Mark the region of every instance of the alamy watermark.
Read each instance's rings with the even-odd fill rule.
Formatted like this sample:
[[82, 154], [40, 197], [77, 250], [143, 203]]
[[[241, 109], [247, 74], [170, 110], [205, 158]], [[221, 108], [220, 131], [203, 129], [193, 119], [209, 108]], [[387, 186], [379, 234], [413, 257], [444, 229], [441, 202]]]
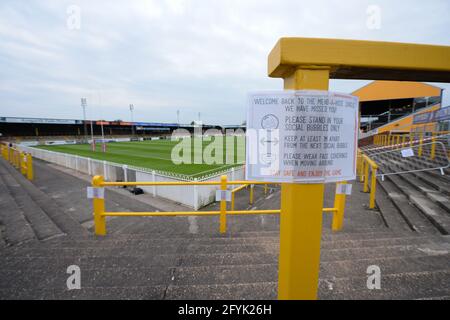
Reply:
[[66, 279], [67, 290], [81, 289], [81, 270], [79, 266], [75, 265], [71, 265], [67, 268], [66, 273], [71, 275]]
[[[173, 132], [171, 140], [178, 143], [174, 145], [171, 151], [171, 160], [175, 165], [192, 164], [221, 165], [236, 165], [245, 163], [250, 164], [261, 164], [261, 174], [270, 175], [278, 170], [280, 166], [280, 129], [247, 129], [245, 133], [243, 129], [228, 129], [224, 132], [216, 129], [209, 129], [204, 131], [201, 126], [196, 126], [193, 133], [185, 129], [178, 129]], [[246, 144], [248, 149], [246, 154]]]
[[371, 5], [367, 7], [366, 12], [367, 16], [366, 23], [367, 28], [371, 30], [377, 30], [381, 29], [382, 15], [382, 11], [380, 6], [376, 5]]
[[70, 30], [80, 30], [81, 28], [81, 8], [77, 5], [69, 5], [66, 9], [66, 14], [68, 15], [66, 21], [67, 28]]
[[369, 267], [368, 265], [366, 272], [368, 277], [367, 279], [366, 286], [367, 284], [367, 289], [372, 290], [380, 290], [381, 288], [381, 270], [379, 266], [375, 265], [370, 265]]

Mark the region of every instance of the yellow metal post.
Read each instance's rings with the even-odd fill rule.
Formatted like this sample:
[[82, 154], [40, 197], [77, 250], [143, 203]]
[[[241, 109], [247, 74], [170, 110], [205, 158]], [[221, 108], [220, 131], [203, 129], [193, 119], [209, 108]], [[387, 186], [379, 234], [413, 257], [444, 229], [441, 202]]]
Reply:
[[20, 156], [18, 150], [14, 150], [14, 154], [15, 154], [14, 158], [15, 160], [14, 164], [17, 169], [20, 169]]
[[230, 204], [231, 208], [231, 210], [232, 212], [235, 208], [235, 192], [232, 192], [231, 195], [231, 206]]
[[369, 190], [369, 164], [368, 162], [363, 160], [365, 164], [364, 169], [364, 185], [363, 192], [366, 192], [366, 194]]
[[25, 154], [22, 152], [19, 153], [19, 157], [20, 161], [19, 162], [20, 166], [20, 170], [23, 175], [27, 174], [26, 173], [26, 164], [27, 166], [26, 161]]
[[[343, 226], [346, 196], [345, 192], [344, 194], [340, 194], [336, 193], [335, 195], [334, 208], [337, 209], [333, 214], [332, 225], [332, 231], [337, 231], [341, 230]], [[346, 184], [348, 183], [344, 181], [337, 184]]]
[[360, 182], [364, 182], [364, 176], [365, 168], [364, 170], [365, 165], [365, 162], [363, 157], [361, 157], [360, 160]]
[[[226, 223], [227, 225], [226, 214], [226, 199], [222, 198], [220, 202], [220, 233], [225, 233], [227, 228]], [[224, 193], [227, 189], [227, 178], [226, 174], [221, 176], [221, 181], [220, 190]]]
[[370, 195], [369, 209], [373, 209], [375, 208], [375, 204], [376, 186], [376, 179], [377, 167], [372, 167], [371, 174], [371, 180]]
[[250, 185], [249, 199], [249, 203], [252, 205], [254, 202], [254, 185]]
[[435, 133], [432, 133], [432, 137], [431, 141], [432, 143], [431, 148], [430, 159], [433, 160], [435, 159], [436, 147], [436, 138]]
[[267, 195], [268, 191], [268, 184], [265, 184], [264, 187], [264, 195]]
[[[106, 235], [106, 218], [102, 215], [105, 211], [105, 203], [104, 198], [94, 197], [93, 200], [94, 218], [95, 230], [95, 234], [103, 236]], [[94, 176], [92, 180], [92, 185], [94, 188], [98, 188], [102, 187], [102, 182], [103, 184], [104, 180], [103, 176]]]
[[[309, 89], [328, 90], [328, 83], [330, 75], [335, 79], [358, 79], [439, 82], [450, 82], [450, 47], [381, 42], [287, 37], [279, 40], [269, 55], [268, 66], [269, 76], [283, 78], [285, 89]], [[279, 278], [278, 297], [282, 299], [315, 299], [317, 295], [323, 198], [324, 184], [283, 184], [281, 191]]]
[[410, 147], [414, 146], [413, 145], [414, 135], [411, 131], [410, 136]]
[[[324, 184], [295, 184], [283, 183], [281, 187], [280, 243], [278, 297], [280, 299], [317, 299], [320, 257], [320, 245], [322, 229], [322, 215]], [[328, 90], [329, 78], [329, 69], [325, 68], [298, 68], [284, 79], [284, 89], [307, 89]]]
[[419, 144], [418, 155], [419, 157], [422, 156], [423, 148], [423, 132], [420, 132], [419, 137]]
[[27, 168], [27, 179], [31, 181], [34, 179], [33, 161], [32, 156], [29, 152], [26, 156]]

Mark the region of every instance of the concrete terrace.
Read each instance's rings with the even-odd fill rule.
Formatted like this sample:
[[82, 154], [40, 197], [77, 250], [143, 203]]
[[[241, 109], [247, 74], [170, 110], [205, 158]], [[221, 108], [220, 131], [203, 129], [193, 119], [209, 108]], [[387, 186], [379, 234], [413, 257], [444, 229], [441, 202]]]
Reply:
[[[228, 233], [220, 236], [218, 217], [162, 217], [110, 218], [107, 223], [107, 236], [100, 238], [92, 234], [92, 204], [85, 196], [89, 178], [38, 160], [35, 161], [35, 179], [32, 184], [1, 158], [0, 166], [0, 299], [276, 299], [279, 239], [279, 216], [240, 216], [228, 217]], [[319, 291], [319, 299], [450, 299], [450, 236], [449, 178], [432, 171], [415, 175], [395, 176], [379, 184], [377, 198], [378, 210], [367, 210], [368, 195], [361, 192], [363, 186], [358, 182], [353, 182], [353, 194], [348, 198], [343, 232], [331, 233], [331, 217], [324, 214]], [[123, 189], [112, 188], [106, 191], [106, 207], [112, 211], [181, 210], [179, 205], [144, 195], [136, 196]], [[247, 190], [238, 194], [236, 209], [264, 209], [279, 208], [280, 197], [279, 190], [273, 189], [267, 196], [257, 187], [254, 205], [249, 206]], [[67, 268], [70, 264], [81, 267], [81, 290], [70, 290], [66, 288]], [[380, 290], [367, 290], [367, 267], [371, 265], [379, 265], [382, 277]], [[324, 206], [331, 207], [333, 203], [334, 185], [327, 185]], [[394, 165], [399, 159], [385, 159], [386, 167]], [[210, 210], [218, 205], [214, 204], [202, 210]]]

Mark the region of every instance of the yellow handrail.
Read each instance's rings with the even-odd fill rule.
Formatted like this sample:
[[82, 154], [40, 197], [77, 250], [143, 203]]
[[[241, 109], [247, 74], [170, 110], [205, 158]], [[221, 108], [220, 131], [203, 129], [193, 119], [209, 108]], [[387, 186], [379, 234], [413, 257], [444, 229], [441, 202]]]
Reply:
[[[370, 185], [370, 190], [369, 209], [375, 209], [376, 185], [376, 177], [378, 166], [370, 157], [365, 154], [361, 153], [358, 157], [359, 164], [358, 166], [359, 170], [358, 173], [360, 176], [360, 181], [364, 183], [363, 188], [363, 192], [369, 192], [369, 173], [371, 174]], [[359, 149], [358, 153], [362, 152]]]
[[[151, 216], [208, 216], [219, 215], [220, 219], [220, 233], [226, 233], [226, 215], [259, 214], [280, 214], [281, 209], [267, 210], [234, 210], [234, 193], [250, 185], [267, 185], [269, 182], [251, 181], [244, 181], [240, 180], [234, 181], [228, 181], [227, 176], [223, 175], [219, 181], [165, 182], [105, 182], [103, 176], [94, 176], [92, 180], [92, 186], [97, 189], [112, 186], [163, 186], [186, 185], [220, 185], [220, 190], [226, 192], [229, 185], [242, 185], [232, 190], [231, 189], [232, 199], [231, 210], [227, 210], [227, 204], [225, 199], [220, 199], [220, 210], [200, 212], [194, 211], [155, 212], [106, 212], [104, 196], [97, 196], [93, 198], [95, 233], [97, 235], [106, 235], [106, 216], [124, 217]], [[333, 208], [324, 208], [323, 212], [333, 214], [332, 230], [335, 231], [342, 229], [344, 216], [345, 202], [346, 194], [335, 194], [335, 203]]]

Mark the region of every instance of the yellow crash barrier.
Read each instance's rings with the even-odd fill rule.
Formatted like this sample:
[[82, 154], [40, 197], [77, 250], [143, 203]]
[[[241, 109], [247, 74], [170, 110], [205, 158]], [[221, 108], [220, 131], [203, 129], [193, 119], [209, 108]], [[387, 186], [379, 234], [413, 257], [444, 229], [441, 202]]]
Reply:
[[24, 175], [30, 181], [34, 179], [33, 160], [31, 154], [22, 152], [16, 148], [3, 144], [1, 144], [1, 154], [4, 159], [8, 161]]
[[[227, 201], [224, 199], [220, 200], [220, 209], [217, 211], [208, 211], [202, 212], [190, 211], [168, 212], [106, 212], [105, 207], [104, 192], [102, 197], [97, 196], [93, 198], [93, 203], [95, 231], [95, 235], [106, 235], [106, 216], [126, 216], [130, 217], [137, 216], [207, 216], [218, 215], [220, 223], [219, 229], [221, 233], [225, 233], [227, 229], [226, 224], [226, 219], [227, 215], [262, 214], [279, 214], [281, 210], [234, 210], [234, 204], [233, 202], [231, 210], [227, 210]], [[189, 182], [105, 182], [103, 176], [94, 176], [92, 180], [92, 186], [97, 189], [112, 186], [167, 186], [184, 185], [188, 186], [193, 185], [219, 185], [221, 191], [227, 191], [227, 186], [234, 185], [242, 185], [238, 188], [244, 188], [249, 185], [266, 185], [268, 182], [250, 181], [228, 181], [226, 174], [218, 181], [211, 181], [201, 182], [197, 181]], [[335, 194], [334, 208], [323, 208], [323, 212], [333, 214], [332, 227], [332, 231], [339, 231], [343, 225], [345, 205], [345, 194]]]

